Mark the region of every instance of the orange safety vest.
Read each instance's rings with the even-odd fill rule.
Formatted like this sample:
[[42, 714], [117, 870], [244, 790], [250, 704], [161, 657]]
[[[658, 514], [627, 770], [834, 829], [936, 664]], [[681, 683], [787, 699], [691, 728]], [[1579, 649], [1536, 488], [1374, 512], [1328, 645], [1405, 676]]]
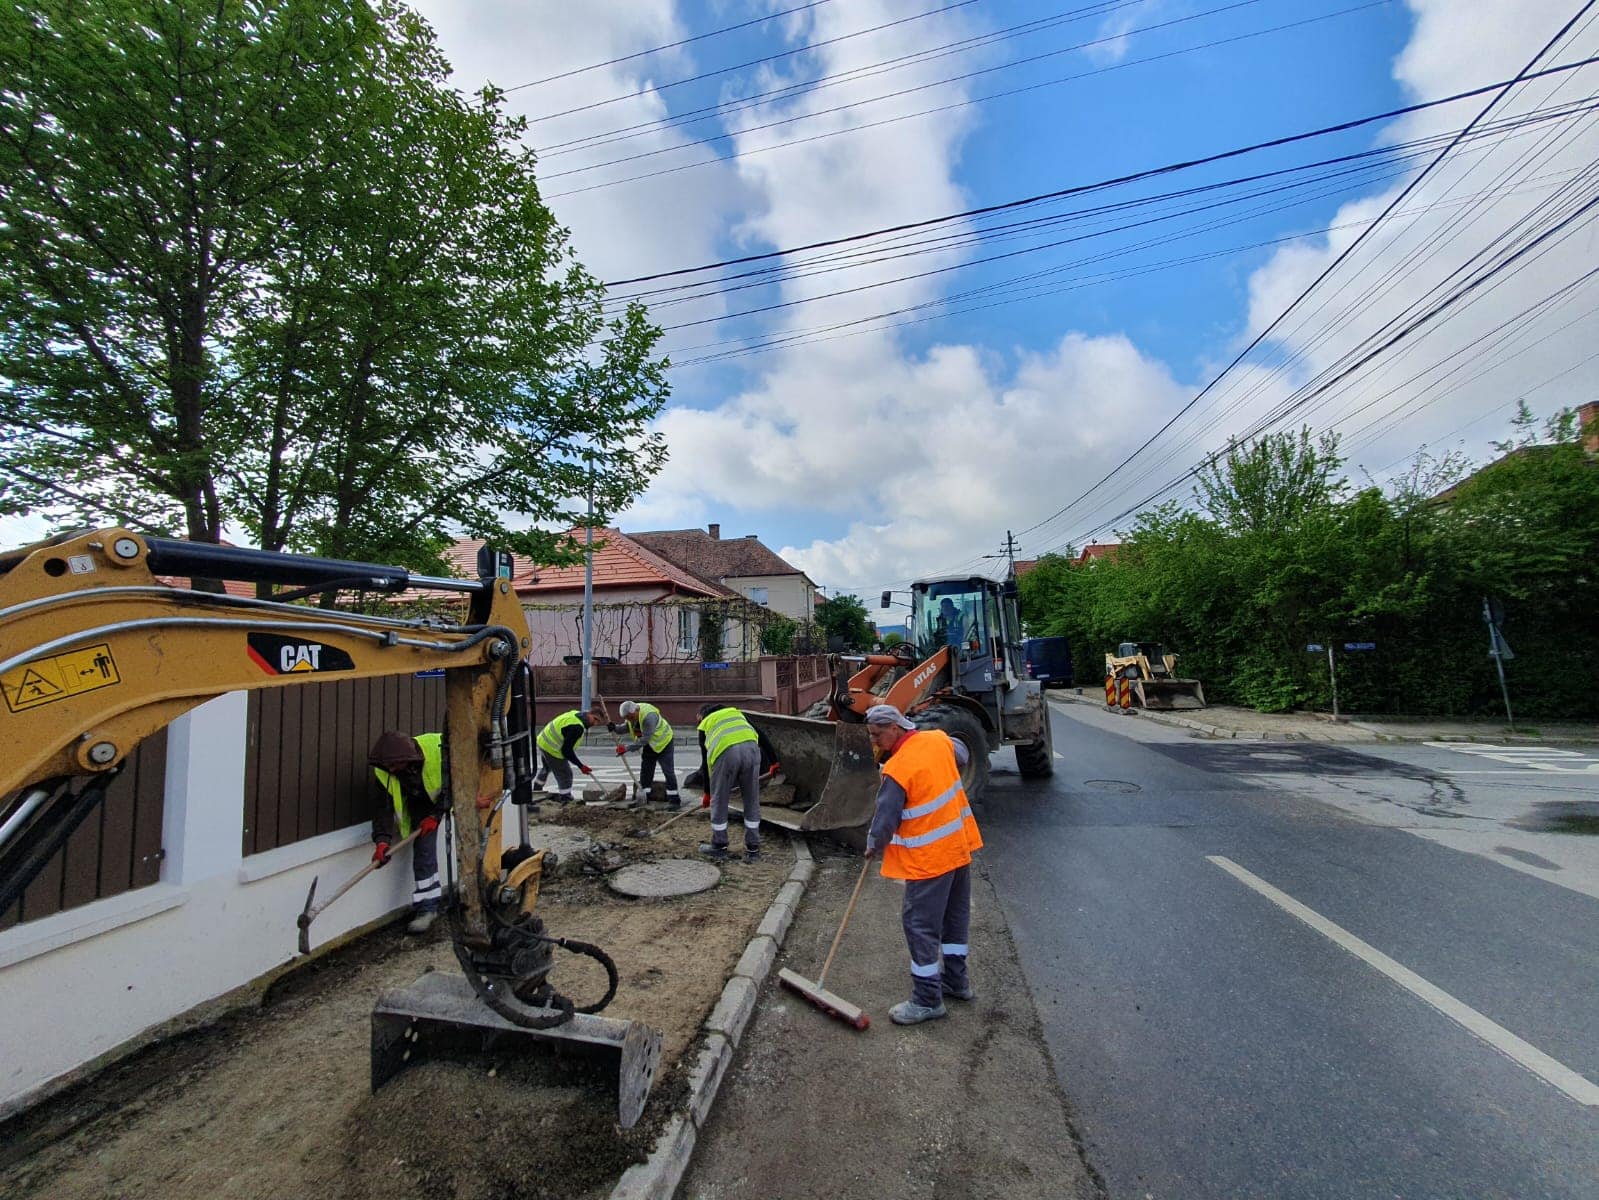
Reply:
[[892, 879], [930, 879], [971, 863], [971, 854], [983, 844], [964, 789], [950, 736], [939, 730], [925, 730], [909, 735], [882, 767], [882, 772], [905, 790], [907, 798], [898, 829], [884, 848], [881, 875]]

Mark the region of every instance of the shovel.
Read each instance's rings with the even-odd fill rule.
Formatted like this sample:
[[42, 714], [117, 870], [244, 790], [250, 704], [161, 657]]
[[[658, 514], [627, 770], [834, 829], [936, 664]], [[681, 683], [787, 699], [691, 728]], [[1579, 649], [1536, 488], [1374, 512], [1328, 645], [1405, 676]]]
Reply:
[[[349, 879], [323, 903], [312, 907], [319, 877], [314, 877], [307, 895], [304, 909], [297, 918], [299, 954], [310, 954], [309, 928], [313, 920], [381, 864], [373, 860]], [[420, 833], [418, 829], [391, 847], [386, 862], [397, 852], [417, 839]]]
[[681, 811], [674, 813], [664, 821], [653, 828], [648, 829], [638, 828], [627, 831], [626, 836], [633, 838], [653, 838], [674, 822], [694, 812], [702, 811], [705, 805], [685, 806]]
[[844, 914], [818, 977], [814, 982], [787, 968], [781, 968], [778, 973], [780, 983], [809, 1001], [826, 1014], [839, 1018], [859, 1032], [869, 1028], [870, 1018], [863, 1010], [824, 988], [825, 978], [838, 949], [843, 935], [873, 860], [866, 858]]

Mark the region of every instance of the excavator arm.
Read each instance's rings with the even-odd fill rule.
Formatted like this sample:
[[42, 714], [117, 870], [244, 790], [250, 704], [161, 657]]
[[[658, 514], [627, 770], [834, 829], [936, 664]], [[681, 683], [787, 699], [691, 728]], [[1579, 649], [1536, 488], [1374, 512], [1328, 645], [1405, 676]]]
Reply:
[[[446, 695], [445, 758], [458, 892], [449, 901], [454, 948], [465, 978], [456, 986], [439, 975], [381, 999], [373, 1017], [373, 1082], [377, 1086], [430, 1044], [553, 1041], [611, 1059], [619, 1071], [619, 1119], [630, 1126], [642, 1112], [659, 1054], [660, 1034], [635, 1022], [593, 1016], [615, 996], [618, 977], [614, 963], [597, 946], [548, 935], [534, 910], [545, 854], [526, 845], [524, 806], [520, 844], [505, 848], [506, 806], [532, 804], [533, 752], [528, 627], [510, 582], [511, 556], [482, 550], [477, 580], [415, 576], [400, 568], [145, 537], [121, 528], [64, 535], [0, 556], [0, 911], [5, 911], [101, 799], [106, 785], [140, 741], [188, 710], [225, 693], [443, 669]], [[371, 615], [290, 602], [352, 587], [386, 594], [415, 589], [466, 600], [465, 620]], [[598, 1002], [578, 1007], [548, 982], [556, 946], [602, 963], [610, 984]], [[240, 581], [292, 589], [267, 600], [172, 586], [170, 578]]]

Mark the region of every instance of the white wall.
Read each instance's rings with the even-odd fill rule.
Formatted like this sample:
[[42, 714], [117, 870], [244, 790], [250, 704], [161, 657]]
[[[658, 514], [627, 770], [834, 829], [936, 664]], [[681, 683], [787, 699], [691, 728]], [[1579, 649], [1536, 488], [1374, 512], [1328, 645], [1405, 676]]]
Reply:
[[[169, 726], [161, 882], [0, 932], [0, 1114], [11, 1110], [54, 1080], [141, 1033], [255, 980], [297, 956], [297, 920], [313, 875], [320, 877], [318, 895], [324, 899], [371, 858], [369, 826], [361, 825], [246, 858], [242, 854], [243, 797], [247, 696], [237, 692], [209, 702]], [[375, 872], [316, 920], [311, 929], [313, 948], [408, 905], [412, 882], [409, 861], [402, 853], [390, 867]]]
[[766, 605], [770, 610], [801, 622], [814, 620], [814, 586], [805, 576], [798, 574], [776, 575], [727, 577], [722, 582], [728, 587], [747, 597], [751, 596], [754, 588], [763, 587], [767, 589]]

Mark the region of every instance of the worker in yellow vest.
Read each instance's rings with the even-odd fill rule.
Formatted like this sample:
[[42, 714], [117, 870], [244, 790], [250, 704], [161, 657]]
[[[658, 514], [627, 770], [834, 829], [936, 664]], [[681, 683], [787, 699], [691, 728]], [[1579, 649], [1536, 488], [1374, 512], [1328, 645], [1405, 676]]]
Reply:
[[652, 787], [657, 762], [662, 766], [666, 790], [668, 808], [675, 810], [682, 806], [675, 769], [673, 743], [674, 731], [656, 706], [647, 702], [628, 701], [621, 703], [619, 710], [626, 733], [632, 740], [618, 745], [615, 753], [620, 756], [635, 750], [642, 750], [638, 776], [641, 802]]
[[572, 802], [573, 767], [587, 777], [593, 771], [578, 758], [576, 748], [589, 728], [603, 720], [603, 713], [595, 706], [586, 713], [575, 709], [560, 713], [545, 725], [536, 738], [536, 745], [540, 753], [540, 764], [534, 779], [534, 788], [544, 790], [548, 778], [553, 774], [557, 787], [554, 798], [562, 805]]
[[437, 856], [437, 827], [449, 803], [444, 788], [442, 734], [426, 733], [414, 736], [391, 730], [380, 735], [369, 753], [369, 762], [383, 796], [373, 817], [373, 860], [380, 868], [390, 860], [390, 846], [410, 835], [414, 827], [419, 832], [412, 850], [413, 877], [412, 916], [406, 931], [415, 934], [425, 934], [436, 921], [442, 895]]
[[729, 841], [728, 828], [731, 798], [735, 785], [740, 790], [743, 808], [745, 862], [758, 862], [761, 856], [759, 790], [763, 738], [736, 707], [719, 702], [711, 702], [701, 708], [698, 729], [701, 758], [700, 776], [707, 791], [703, 799], [711, 808], [711, 841], [699, 847], [701, 853], [716, 861], [727, 859]]
[[971, 857], [983, 845], [959, 773], [969, 758], [966, 746], [939, 729], [920, 730], [895, 707], [885, 704], [868, 708], [865, 719], [872, 744], [881, 764], [882, 778], [867, 842], [867, 856], [882, 856], [881, 875], [906, 881], [902, 920], [911, 959], [912, 997], [892, 1007], [889, 1016], [897, 1024], [908, 1025], [945, 1017], [944, 996], [967, 1002], [975, 997], [968, 973]]

